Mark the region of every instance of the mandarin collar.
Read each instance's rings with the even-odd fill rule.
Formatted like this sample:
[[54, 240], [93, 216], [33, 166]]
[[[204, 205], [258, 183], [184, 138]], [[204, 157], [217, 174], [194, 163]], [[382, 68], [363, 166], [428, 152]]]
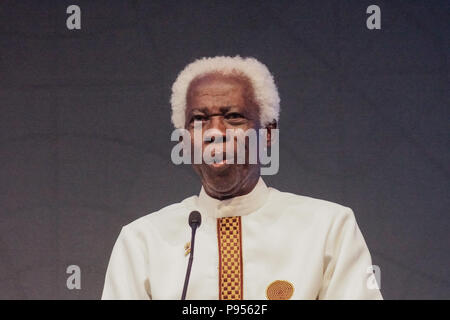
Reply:
[[213, 198], [207, 194], [202, 186], [198, 199], [198, 205], [206, 210], [207, 217], [218, 218], [236, 216], [242, 216], [247, 215], [257, 210], [263, 206], [268, 198], [269, 189], [261, 177], [260, 177], [256, 185], [250, 193], [224, 200], [220, 200]]

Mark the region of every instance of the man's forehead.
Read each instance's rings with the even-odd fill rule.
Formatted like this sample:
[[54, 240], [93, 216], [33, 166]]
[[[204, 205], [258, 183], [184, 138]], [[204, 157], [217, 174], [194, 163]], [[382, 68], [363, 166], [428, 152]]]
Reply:
[[219, 111], [224, 112], [246, 108], [247, 102], [244, 95], [237, 94], [235, 95], [230, 95], [226, 96], [220, 95], [201, 95], [193, 96], [190, 100], [187, 106], [186, 112], [196, 111], [205, 112], [211, 111], [213, 109]]
[[[247, 102], [252, 96], [251, 86], [247, 79], [234, 75], [210, 74], [195, 79], [190, 83], [188, 94], [187, 92], [188, 107], [194, 107], [199, 100], [206, 101], [217, 101], [217, 103], [224, 103], [228, 106], [237, 105]], [[234, 100], [232, 101], [226, 101], [228, 100]]]
[[228, 76], [217, 74], [213, 74], [207, 75], [194, 79], [189, 86], [189, 90], [191, 94], [202, 94], [203, 90], [214, 91], [220, 93], [221, 91], [232, 90], [242, 90], [250, 87], [249, 80], [241, 77], [233, 76]]

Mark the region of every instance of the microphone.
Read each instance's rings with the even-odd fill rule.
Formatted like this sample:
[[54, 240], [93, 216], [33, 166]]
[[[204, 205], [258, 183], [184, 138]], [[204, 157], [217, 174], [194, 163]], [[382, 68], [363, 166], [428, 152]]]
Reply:
[[185, 300], [186, 294], [187, 289], [189, 281], [192, 265], [194, 253], [194, 247], [196, 230], [201, 224], [201, 214], [197, 211], [192, 211], [189, 216], [189, 224], [192, 230], [190, 254], [185, 279], [182, 295], [181, 300]]

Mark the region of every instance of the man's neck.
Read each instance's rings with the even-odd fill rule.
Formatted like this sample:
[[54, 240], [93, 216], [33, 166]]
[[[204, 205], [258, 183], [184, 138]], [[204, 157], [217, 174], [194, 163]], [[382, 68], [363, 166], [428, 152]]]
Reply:
[[258, 176], [251, 178], [253, 179], [249, 179], [245, 180], [238, 191], [231, 194], [227, 193], [211, 192], [209, 192], [207, 188], [205, 188], [205, 192], [211, 197], [220, 200], [225, 200], [236, 197], [245, 195], [251, 192], [255, 187], [259, 180], [260, 176], [258, 174]]

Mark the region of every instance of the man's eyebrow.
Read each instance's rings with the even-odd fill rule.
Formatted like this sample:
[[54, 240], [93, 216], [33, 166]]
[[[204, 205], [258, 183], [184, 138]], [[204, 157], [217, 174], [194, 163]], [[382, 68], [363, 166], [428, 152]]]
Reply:
[[[190, 113], [196, 112], [201, 112], [207, 114], [209, 113], [209, 111], [207, 107], [193, 107], [192, 109], [191, 107]], [[229, 111], [230, 109], [237, 108], [237, 106], [233, 105], [226, 105], [228, 106], [223, 106], [219, 107], [219, 110], [224, 113], [225, 112]]]
[[192, 113], [196, 111], [202, 112], [203, 113], [207, 113], [207, 108], [205, 107], [194, 107], [190, 109], [190, 113]]

